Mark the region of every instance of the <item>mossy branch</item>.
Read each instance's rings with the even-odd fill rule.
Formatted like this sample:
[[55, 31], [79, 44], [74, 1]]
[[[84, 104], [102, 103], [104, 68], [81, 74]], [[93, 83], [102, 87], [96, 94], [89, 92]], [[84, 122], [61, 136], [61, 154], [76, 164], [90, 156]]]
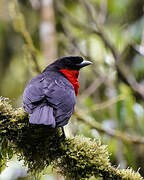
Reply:
[[139, 172], [135, 172], [131, 169], [127, 169], [121, 170], [112, 166], [109, 159], [109, 154], [106, 145], [102, 145], [99, 139], [92, 140], [84, 137], [78, 136], [71, 138], [65, 139], [61, 138], [61, 132], [59, 128], [54, 129], [50, 129], [43, 125], [35, 125], [29, 124], [28, 118], [28, 114], [21, 108], [15, 109], [11, 106], [8, 99], [1, 97], [0, 100], [0, 143], [1, 149], [0, 156], [1, 154], [0, 166], [4, 165], [4, 161], [7, 157], [11, 158], [13, 153], [17, 153], [19, 159], [23, 159], [25, 161], [25, 165], [28, 165], [29, 171], [36, 173], [41, 171], [45, 168], [50, 164], [62, 175], [66, 177], [66, 179], [78, 180], [91, 177], [91, 176], [100, 177], [103, 179], [112, 180], [140, 180], [144, 179], [140, 176]]

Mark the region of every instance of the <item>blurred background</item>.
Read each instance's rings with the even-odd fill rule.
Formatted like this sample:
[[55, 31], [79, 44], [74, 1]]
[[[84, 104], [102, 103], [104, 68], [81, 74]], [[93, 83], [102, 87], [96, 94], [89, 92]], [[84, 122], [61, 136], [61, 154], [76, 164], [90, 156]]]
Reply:
[[[100, 138], [103, 143], [108, 145], [108, 147], [112, 164], [121, 168], [132, 167], [136, 172], [139, 168], [140, 175], [144, 176], [144, 79], [144, 0], [121, 0], [117, 1], [113, 0], [68, 0], [70, 1], [63, 0], [59, 1], [53, 0], [0, 0], [0, 96], [8, 97], [16, 108], [22, 105], [22, 93], [27, 83], [31, 78], [39, 73], [49, 64], [59, 57], [70, 55], [79, 55], [92, 61], [93, 65], [81, 70], [79, 79], [80, 83], [80, 92], [77, 100], [76, 113], [72, 116], [70, 124], [65, 127], [67, 136], [81, 135], [93, 138]], [[21, 169], [21, 165], [15, 165], [16, 161], [14, 157], [12, 162], [9, 163], [9, 167], [4, 170], [0, 176], [0, 180], [11, 180], [26, 176], [26, 169]], [[64, 179], [53, 175], [51, 168], [48, 169], [45, 176], [41, 175], [41, 179], [45, 180]], [[22, 179], [34, 179], [35, 177], [26, 177]], [[10, 173], [17, 175], [15, 176], [11, 175], [8, 177]]]

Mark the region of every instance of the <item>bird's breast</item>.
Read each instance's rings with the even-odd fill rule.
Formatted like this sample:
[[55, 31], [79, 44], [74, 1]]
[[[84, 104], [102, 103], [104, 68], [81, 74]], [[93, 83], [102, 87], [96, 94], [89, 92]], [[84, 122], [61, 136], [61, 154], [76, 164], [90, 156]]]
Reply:
[[59, 71], [63, 73], [61, 74], [65, 74], [64, 75], [69, 81], [72, 85], [75, 91], [76, 97], [78, 95], [79, 89], [79, 83], [78, 79], [79, 71], [77, 70], [70, 70], [66, 69], [62, 69]]

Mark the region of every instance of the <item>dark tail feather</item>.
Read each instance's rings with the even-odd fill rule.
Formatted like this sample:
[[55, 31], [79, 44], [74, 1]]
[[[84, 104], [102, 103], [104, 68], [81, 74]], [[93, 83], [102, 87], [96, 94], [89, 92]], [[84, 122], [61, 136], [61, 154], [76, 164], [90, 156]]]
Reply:
[[55, 128], [56, 124], [55, 122], [55, 118], [53, 114], [53, 108], [49, 106], [45, 105], [44, 106], [40, 106], [36, 107], [30, 117], [29, 122], [33, 124], [42, 124], [47, 125], [53, 128]]

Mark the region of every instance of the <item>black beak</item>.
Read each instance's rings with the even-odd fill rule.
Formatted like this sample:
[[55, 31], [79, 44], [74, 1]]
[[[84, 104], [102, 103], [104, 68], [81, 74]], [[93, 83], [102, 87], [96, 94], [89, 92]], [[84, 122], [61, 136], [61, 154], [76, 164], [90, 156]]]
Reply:
[[79, 68], [79, 69], [89, 65], [93, 63], [92, 62], [84, 60], [84, 61], [78, 64], [75, 65]]

